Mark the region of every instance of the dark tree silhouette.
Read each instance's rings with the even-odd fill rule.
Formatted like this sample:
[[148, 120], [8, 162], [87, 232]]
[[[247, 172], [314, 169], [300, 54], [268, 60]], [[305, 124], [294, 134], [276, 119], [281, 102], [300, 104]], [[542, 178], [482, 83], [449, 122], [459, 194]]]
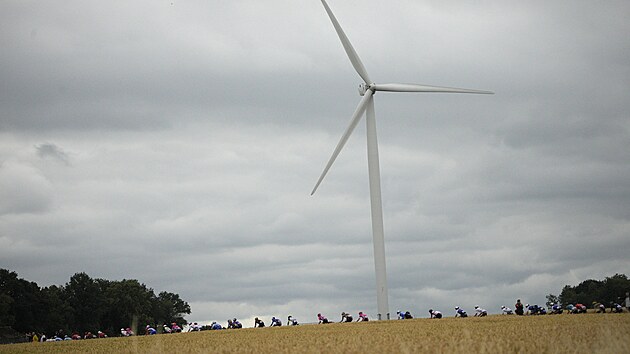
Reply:
[[23, 333], [32, 332], [44, 333], [51, 335], [58, 333], [70, 333], [74, 331], [81, 333], [88, 331], [95, 333], [100, 330], [111, 336], [119, 334], [118, 330], [122, 327], [131, 327], [135, 324], [143, 325], [150, 324], [157, 326], [161, 324], [177, 322], [180, 326], [187, 323], [183, 315], [190, 314], [190, 306], [176, 294], [163, 291], [157, 297], [152, 289], [134, 279], [118, 281], [112, 281], [101, 279], [93, 279], [84, 272], [74, 274], [65, 285], [40, 288], [37, 284], [19, 278], [16, 272], [0, 268], [0, 327], [7, 326]]
[[591, 279], [586, 280], [573, 287], [569, 285], [564, 286], [559, 296], [560, 303], [564, 306], [571, 304], [581, 303], [590, 307], [593, 303], [601, 303], [607, 306], [611, 306], [614, 302], [621, 304], [625, 298], [625, 294], [630, 291], [630, 281], [626, 275], [622, 274], [616, 274], [613, 276], [607, 277], [602, 281]]

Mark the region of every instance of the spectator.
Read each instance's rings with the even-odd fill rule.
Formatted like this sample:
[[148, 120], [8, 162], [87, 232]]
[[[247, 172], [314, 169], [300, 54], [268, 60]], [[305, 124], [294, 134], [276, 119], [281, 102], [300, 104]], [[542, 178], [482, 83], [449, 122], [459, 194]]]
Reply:
[[524, 315], [524, 309], [523, 304], [522, 304], [520, 299], [517, 299], [517, 301], [515, 305], [515, 311], [514, 311], [516, 314], [521, 316]]

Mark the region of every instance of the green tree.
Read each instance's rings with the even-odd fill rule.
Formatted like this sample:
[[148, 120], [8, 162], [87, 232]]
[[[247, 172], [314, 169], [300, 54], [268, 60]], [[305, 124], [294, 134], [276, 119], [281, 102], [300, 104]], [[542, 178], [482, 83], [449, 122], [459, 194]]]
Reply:
[[73, 275], [65, 286], [65, 290], [67, 302], [70, 307], [71, 320], [70, 327], [80, 332], [89, 331], [95, 332], [101, 328], [100, 322], [105, 308], [106, 301], [104, 295], [101, 290], [101, 284], [91, 278], [86, 273], [83, 272]]
[[85, 273], [76, 273], [65, 286], [52, 286], [41, 288], [35, 283], [18, 278], [17, 273], [4, 269], [0, 269], [0, 326], [10, 326], [22, 333], [34, 331], [51, 335], [61, 330], [66, 333], [103, 330], [110, 335], [116, 335], [120, 327], [135, 327], [134, 324], [151, 325], [174, 322], [185, 324], [184, 315], [190, 313], [190, 306], [176, 294], [162, 291], [157, 297], [152, 289], [136, 280], [111, 281], [102, 279], [92, 279]]
[[153, 316], [156, 323], [169, 323], [175, 322], [181, 325], [187, 323], [183, 316], [186, 314], [190, 314], [190, 307], [187, 302], [183, 301], [178, 294], [163, 291], [158, 296], [154, 304]]
[[6, 293], [0, 292], [0, 327], [9, 326], [14, 326], [15, 318], [12, 313], [11, 310], [13, 303], [13, 298]]
[[103, 322], [104, 328], [110, 331], [115, 332], [117, 328], [125, 327], [132, 327], [134, 320], [144, 324], [153, 322], [151, 316], [152, 306], [155, 296], [152, 289], [148, 289], [144, 284], [140, 284], [137, 280], [124, 280], [120, 281], [111, 282], [106, 289], [105, 294], [107, 300], [106, 311]]
[[546, 300], [547, 298], [546, 305], [549, 309], [550, 308], [555, 304], [557, 304], [560, 302], [558, 296], [557, 296], [553, 294], [549, 294], [547, 295], [546, 296]]
[[55, 333], [60, 330], [67, 334], [70, 333], [69, 325], [71, 321], [71, 308], [66, 301], [64, 288], [53, 285], [52, 286], [41, 288], [42, 298], [41, 307], [44, 311], [41, 321], [45, 332], [50, 334]]
[[601, 297], [601, 293], [603, 289], [603, 283], [604, 282], [592, 279], [588, 279], [580, 283], [575, 289], [577, 296], [577, 302], [589, 306], [594, 303], [598, 302]]
[[10, 291], [12, 287], [12, 283], [17, 279], [17, 274], [9, 271], [5, 269], [0, 269], [0, 326], [12, 326], [15, 322], [15, 318], [12, 309], [14, 301]]
[[562, 289], [559, 299], [563, 306], [570, 304], [580, 303], [589, 306], [600, 302], [609, 306], [613, 303], [622, 301], [625, 297], [625, 293], [630, 291], [630, 281], [626, 275], [622, 274], [616, 274], [611, 277], [607, 277], [602, 281], [591, 279], [586, 280], [574, 287], [567, 285]]
[[621, 304], [625, 298], [625, 294], [630, 291], [630, 280], [626, 275], [622, 274], [615, 274], [614, 276], [605, 278], [604, 283], [603, 289], [601, 293], [601, 302], [609, 306], [615, 303]]
[[562, 306], [565, 307], [570, 304], [576, 304], [577, 302], [577, 295], [574, 288], [569, 285], [565, 285], [562, 290], [559, 296], [559, 300]]
[[40, 289], [36, 283], [27, 281], [23, 279], [18, 278], [17, 273], [4, 269], [0, 269], [0, 293], [4, 295], [4, 306], [9, 305], [9, 309], [5, 315], [7, 320], [13, 320], [13, 328], [20, 332], [25, 332], [33, 330], [40, 331], [44, 329], [38, 320], [40, 311], [45, 310], [38, 307], [41, 298]]

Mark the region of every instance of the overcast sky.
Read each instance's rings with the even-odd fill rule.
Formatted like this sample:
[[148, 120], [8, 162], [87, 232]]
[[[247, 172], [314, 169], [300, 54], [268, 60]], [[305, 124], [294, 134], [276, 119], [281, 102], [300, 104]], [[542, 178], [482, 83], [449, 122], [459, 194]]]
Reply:
[[[356, 86], [362, 81], [352, 67], [320, 1], [28, 1], [1, 1], [0, 7], [0, 265], [42, 285], [65, 284], [74, 273], [84, 271], [94, 278], [137, 279], [156, 290], [176, 292], [192, 306], [189, 322], [292, 315], [304, 322], [313, 322], [318, 311], [337, 321], [342, 311], [377, 316], [364, 124], [360, 124], [314, 197], [309, 195], [360, 99]], [[630, 29], [628, 1], [423, 1], [329, 0], [329, 4], [375, 82], [402, 82], [492, 90], [495, 95], [377, 93], [375, 99], [380, 151], [390, 311], [407, 310], [424, 317], [431, 306], [453, 316], [456, 304], [470, 311], [475, 304], [494, 312], [522, 297], [524, 302], [544, 304], [546, 293], [559, 293], [563, 285], [630, 271]]]

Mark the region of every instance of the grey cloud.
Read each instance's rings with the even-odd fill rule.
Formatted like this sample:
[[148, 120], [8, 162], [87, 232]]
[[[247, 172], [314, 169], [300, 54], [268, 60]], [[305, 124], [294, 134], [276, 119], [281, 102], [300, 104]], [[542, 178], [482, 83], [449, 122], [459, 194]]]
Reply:
[[49, 158], [53, 159], [62, 163], [62, 164], [69, 165], [70, 163], [68, 154], [60, 148], [54, 144], [50, 143], [41, 143], [43, 144], [36, 145], [35, 148], [39, 157], [44, 159]]
[[52, 185], [37, 169], [29, 165], [13, 161], [4, 161], [0, 166], [0, 215], [10, 214], [33, 213], [43, 213], [49, 210], [53, 202]]
[[[177, 292], [194, 305], [191, 320], [217, 320], [289, 313], [307, 322], [316, 312], [366, 311], [374, 317], [374, 283], [364, 125], [359, 125], [315, 196], [308, 195], [359, 101], [356, 86], [359, 81], [319, 3], [235, 1], [231, 2], [115, 3], [6, 3], [2, 7], [0, 101], [0, 264], [39, 284], [63, 284], [75, 271], [109, 279], [136, 278], [154, 288]], [[516, 297], [543, 304], [545, 294], [590, 277], [599, 278], [627, 270], [628, 202], [629, 84], [626, 3], [551, 2], [485, 4], [345, 2], [329, 2], [374, 80], [492, 89], [494, 96], [377, 94], [375, 98], [380, 149], [391, 311], [405, 308], [424, 316], [429, 306], [448, 312], [457, 304], [465, 307], [512, 305]]]

